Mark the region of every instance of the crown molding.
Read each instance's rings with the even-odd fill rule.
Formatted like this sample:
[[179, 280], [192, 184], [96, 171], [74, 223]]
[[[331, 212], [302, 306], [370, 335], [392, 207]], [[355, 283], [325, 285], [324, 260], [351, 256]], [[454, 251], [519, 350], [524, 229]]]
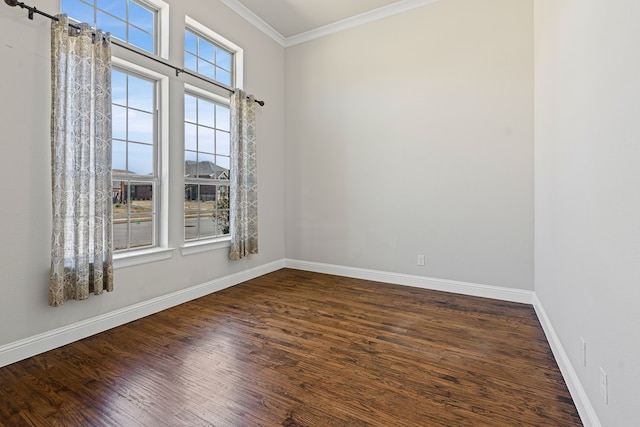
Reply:
[[249, 22], [251, 24], [282, 46], [286, 48], [286, 38], [267, 23], [238, 1], [236, 0], [219, 0], [225, 5]]
[[402, 13], [440, 1], [441, 0], [401, 0], [399, 2], [339, 21], [296, 35], [289, 37], [285, 39], [285, 47], [288, 47], [303, 43], [333, 34]]
[[221, 0], [221, 2], [234, 11], [283, 47], [288, 47], [303, 43], [352, 28], [412, 10], [421, 7], [435, 3], [442, 0], [404, 0], [358, 15], [305, 32], [289, 37], [285, 37], [246, 7], [237, 0]]

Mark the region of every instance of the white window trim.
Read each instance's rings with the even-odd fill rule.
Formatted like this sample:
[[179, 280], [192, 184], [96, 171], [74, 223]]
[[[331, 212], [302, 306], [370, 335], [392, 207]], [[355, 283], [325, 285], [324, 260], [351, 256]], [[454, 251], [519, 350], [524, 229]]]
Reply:
[[236, 88], [243, 89], [243, 70], [244, 60], [243, 49], [237, 45], [205, 26], [189, 16], [185, 14], [185, 25], [187, 30], [191, 29], [205, 36], [233, 53], [234, 62], [233, 66], [234, 72], [234, 87]]
[[124, 268], [160, 261], [171, 259], [175, 250], [174, 248], [162, 248], [157, 247], [153, 248], [148, 248], [139, 250], [120, 253], [114, 253], [113, 258], [114, 268], [117, 269]]
[[184, 83], [184, 94], [192, 93], [198, 96], [210, 99], [211, 101], [226, 105], [226, 106], [230, 106], [230, 101], [229, 97], [225, 97], [220, 95], [218, 95], [212, 92], [187, 83]]
[[[157, 191], [160, 196], [160, 202], [157, 206], [156, 221], [156, 246], [149, 248], [133, 249], [121, 252], [114, 253], [114, 262], [117, 267], [126, 267], [170, 258], [174, 249], [169, 247], [169, 225], [168, 221], [169, 199], [169, 181], [168, 172], [169, 146], [168, 142], [169, 128], [169, 77], [120, 58], [112, 56], [112, 64], [118, 67], [135, 72], [157, 81], [158, 91], [156, 104], [158, 125], [156, 142], [158, 177]], [[131, 261], [122, 261], [129, 258]], [[165, 252], [169, 252], [168, 257]]]
[[157, 10], [157, 34], [158, 36], [157, 45], [158, 50], [157, 55], [165, 59], [169, 60], [169, 47], [170, 43], [169, 24], [169, 4], [161, 0], [137, 0], [144, 3]]
[[183, 246], [180, 249], [182, 255], [186, 256], [206, 252], [221, 249], [227, 248], [231, 246], [231, 240], [230, 236], [224, 236], [226, 237], [221, 237], [204, 240], [185, 242]]

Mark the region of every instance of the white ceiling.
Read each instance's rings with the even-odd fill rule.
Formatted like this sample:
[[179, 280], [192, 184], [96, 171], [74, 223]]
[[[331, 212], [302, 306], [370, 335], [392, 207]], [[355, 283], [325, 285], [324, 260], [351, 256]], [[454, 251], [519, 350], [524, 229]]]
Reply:
[[287, 38], [365, 13], [400, 1], [402, 0], [266, 0], [237, 0], [283, 36]]
[[275, 40], [284, 46], [290, 46], [400, 13], [406, 12], [412, 9], [434, 3], [441, 0], [220, 0], [225, 4]]

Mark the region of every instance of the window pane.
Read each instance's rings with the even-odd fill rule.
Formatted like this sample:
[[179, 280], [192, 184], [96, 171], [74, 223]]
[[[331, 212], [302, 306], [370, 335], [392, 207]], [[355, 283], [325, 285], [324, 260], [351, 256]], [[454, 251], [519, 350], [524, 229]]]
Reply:
[[185, 187], [184, 222], [185, 226], [185, 240], [192, 240], [198, 238], [198, 229], [197, 225], [198, 217], [198, 185], [188, 184]]
[[231, 78], [231, 74], [227, 71], [223, 70], [219, 68], [216, 68], [216, 75], [215, 79], [220, 82], [220, 83], [225, 84], [228, 86], [232, 86]]
[[206, 216], [201, 216], [199, 221], [200, 235], [201, 238], [212, 237], [216, 235], [215, 224], [214, 219], [211, 214]]
[[102, 12], [98, 11], [97, 14], [97, 21], [96, 26], [101, 29], [105, 31], [111, 32], [112, 36], [119, 38], [120, 40], [127, 41], [126, 23]]
[[216, 212], [216, 228], [217, 235], [228, 235], [230, 232], [230, 216], [228, 210], [220, 210]]
[[114, 250], [123, 250], [128, 248], [128, 232], [129, 224], [126, 216], [118, 215], [114, 214], [113, 221], [113, 240]]
[[199, 229], [200, 237], [208, 237], [216, 235], [215, 220], [215, 209], [216, 187], [215, 185], [200, 185], [199, 216]]
[[113, 202], [113, 234], [114, 250], [128, 249], [128, 244], [129, 226], [128, 215], [129, 211], [128, 206], [128, 186], [126, 182], [117, 180], [113, 182], [112, 188]]
[[224, 155], [229, 156], [230, 154], [230, 133], [223, 131], [216, 131], [216, 153], [220, 155]]
[[198, 148], [197, 143], [197, 127], [195, 124], [185, 123], [185, 149], [190, 150], [197, 151]]
[[153, 175], [154, 171], [153, 150], [153, 146], [144, 144], [129, 143], [129, 147], [128, 170], [138, 175]]
[[137, 214], [143, 214], [148, 216], [152, 211], [152, 204], [147, 202], [151, 201], [153, 197], [153, 186], [148, 183], [138, 183], [131, 185], [131, 197], [132, 201], [131, 206], [131, 212]]
[[187, 121], [195, 123], [197, 120], [197, 112], [196, 108], [197, 103], [197, 99], [193, 96], [185, 94], [185, 121]]
[[[216, 197], [216, 185], [200, 185], [200, 202], [206, 201], [210, 202], [211, 201], [215, 201]], [[201, 205], [200, 212], [213, 212], [215, 209], [215, 204], [211, 202], [211, 204], [204, 206]]]
[[[198, 201], [198, 184], [185, 184], [185, 202]], [[185, 205], [185, 209], [189, 212], [194, 213], [192, 212], [197, 212], [197, 205], [189, 204], [190, 205]]]
[[126, 20], [126, 0], [97, 0], [97, 7], [102, 10], [123, 20]]
[[[192, 162], [194, 166], [198, 159], [197, 154], [197, 152], [193, 151], [185, 151], [185, 164], [189, 163], [187, 162]], [[191, 177], [195, 177], [197, 174], [197, 170], [195, 172], [195, 168], [191, 174], [190, 173]]]
[[216, 156], [216, 164], [223, 169], [228, 171], [230, 168], [230, 157], [226, 156]]
[[225, 235], [229, 234], [230, 219], [229, 214], [229, 185], [219, 185], [218, 188], [218, 193], [216, 199], [216, 211], [215, 215], [216, 219], [216, 231], [218, 235]]
[[127, 168], [127, 146], [126, 142], [122, 141], [112, 140], [112, 169], [124, 172], [126, 172]]
[[213, 63], [215, 62], [215, 50], [214, 46], [203, 39], [199, 38], [198, 41], [198, 51], [197, 53], [199, 57]]
[[129, 26], [129, 37], [128, 42], [131, 44], [149, 52], [154, 52], [154, 46], [153, 35], [149, 33], [144, 32], [136, 28]]
[[143, 30], [148, 33], [154, 33], [154, 13], [151, 11], [141, 6], [134, 2], [129, 2], [129, 23]]
[[197, 52], [197, 38], [194, 34], [190, 32], [185, 30], [185, 50], [194, 54], [198, 53]]
[[151, 246], [153, 241], [153, 223], [151, 219], [143, 221], [132, 218], [130, 226], [130, 244], [129, 248], [133, 249], [147, 246]]
[[197, 153], [192, 151], [185, 151], [185, 171], [184, 173], [185, 177], [193, 178], [197, 178]]
[[127, 132], [126, 128], [127, 124], [127, 108], [114, 105], [112, 107], [112, 138], [125, 140], [126, 138]]
[[112, 70], [112, 103], [121, 105], [126, 107], [127, 103], [127, 77], [125, 73], [120, 72], [116, 70]]
[[128, 87], [129, 95], [129, 107], [139, 109], [148, 112], [154, 112], [154, 83], [150, 81], [130, 75]]
[[227, 107], [219, 105], [216, 105], [216, 127], [221, 130], [230, 131], [230, 109]]
[[129, 203], [130, 221], [129, 231], [130, 248], [149, 246], [153, 244], [154, 225], [153, 194], [153, 185], [150, 183], [138, 183], [130, 185], [130, 199]]
[[220, 48], [216, 48], [216, 65], [228, 71], [231, 71], [231, 59], [232, 55], [228, 52]]
[[93, 1], [90, 2], [91, 4], [77, 0], [62, 0], [61, 5], [61, 11], [66, 14], [71, 18], [75, 20], [81, 22], [85, 22], [94, 25], [94, 12]]
[[231, 188], [227, 185], [219, 185], [218, 188], [217, 205], [217, 209], [228, 209], [229, 207], [229, 195], [230, 197], [229, 188]]
[[198, 99], [198, 124], [211, 127], [215, 127], [215, 104], [209, 101], [202, 99]]
[[197, 72], [197, 58], [196, 56], [189, 53], [185, 52], [184, 67], [187, 69], [189, 69]]
[[215, 151], [215, 133], [214, 129], [202, 127], [198, 127], [198, 151], [213, 154]]
[[203, 75], [212, 79], [215, 79], [215, 74], [214, 65], [211, 63], [206, 61], [199, 58], [198, 61], [198, 73], [202, 74]]
[[213, 178], [212, 176], [215, 172], [214, 163], [215, 165], [215, 156], [209, 154], [205, 154], [199, 153], [198, 158], [197, 173], [199, 178], [203, 178], [207, 179], [209, 178]]
[[152, 144], [154, 139], [154, 115], [151, 113], [142, 112], [129, 109], [128, 126], [128, 140]]

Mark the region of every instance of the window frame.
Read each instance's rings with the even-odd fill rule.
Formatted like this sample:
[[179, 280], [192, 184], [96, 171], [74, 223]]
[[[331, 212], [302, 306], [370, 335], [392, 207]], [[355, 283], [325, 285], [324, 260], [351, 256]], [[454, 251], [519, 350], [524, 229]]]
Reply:
[[[114, 173], [112, 168], [112, 182], [124, 180], [127, 194], [127, 247], [123, 249], [115, 249], [115, 240], [114, 243], [114, 253], [134, 252], [138, 250], [145, 250], [158, 246], [159, 229], [158, 215], [159, 211], [159, 197], [158, 192], [160, 184], [160, 173], [158, 161], [159, 155], [159, 149], [158, 145], [159, 135], [158, 122], [159, 124], [159, 110], [158, 106], [159, 92], [159, 84], [158, 80], [149, 76], [119, 65], [113, 65], [112, 70], [153, 83], [154, 100], [151, 113], [153, 114], [153, 135], [151, 144], [146, 144], [130, 140], [129, 134], [125, 140], [112, 137], [112, 141], [124, 141], [128, 147], [132, 144], [138, 144], [151, 145], [153, 151], [152, 156], [153, 171], [151, 175], [144, 175], [133, 173], [129, 173], [129, 164], [123, 173]], [[134, 202], [131, 198], [131, 187], [134, 185], [150, 185], [152, 190], [151, 216], [153, 225], [151, 231], [151, 244], [143, 246], [131, 247], [131, 224], [135, 218], [132, 217], [131, 208]], [[131, 111], [143, 111], [126, 105], [127, 114]], [[128, 100], [130, 91], [127, 86], [126, 91]], [[125, 155], [129, 158], [129, 147]], [[115, 227], [115, 215], [113, 216]]]
[[[184, 232], [186, 225], [184, 222], [185, 218], [184, 197], [183, 198], [183, 239], [182, 254], [186, 255], [223, 247], [229, 247], [231, 238], [231, 235], [218, 235], [207, 237], [199, 237], [187, 240]], [[188, 95], [230, 108], [230, 99], [192, 85], [185, 84], [183, 95], [183, 99]], [[183, 157], [183, 189], [187, 185], [214, 185], [217, 187], [221, 185], [228, 186], [231, 192], [231, 184], [230, 180], [195, 178], [186, 178], [184, 169], [186, 161], [184, 154], [187, 150], [183, 139], [183, 145], [182, 149]], [[183, 116], [183, 133], [187, 120]], [[229, 156], [231, 159], [231, 152]]]
[[[173, 248], [168, 247], [168, 167], [169, 149], [167, 141], [168, 137], [169, 109], [168, 95], [169, 91], [169, 76], [151, 70], [141, 65], [135, 64], [113, 55], [112, 60], [113, 68], [136, 76], [155, 81], [156, 100], [155, 105], [155, 132], [154, 151], [155, 185], [153, 202], [155, 211], [154, 240], [154, 245], [150, 246], [114, 251], [114, 264], [116, 268], [125, 267], [172, 258]], [[131, 180], [138, 181], [138, 175]], [[114, 175], [114, 181], [118, 175]]]
[[[233, 63], [233, 79], [235, 88], [243, 89], [244, 80], [244, 50], [239, 46], [187, 15], [185, 15], [185, 24], [184, 28], [199, 33], [227, 50], [234, 52], [232, 59]], [[231, 237], [227, 236], [219, 238], [213, 238], [205, 240], [197, 240], [184, 241], [184, 195], [182, 198], [182, 213], [183, 223], [181, 253], [184, 256], [230, 247], [231, 243]], [[219, 88], [212, 87], [204, 82], [198, 82], [194, 80], [191, 84], [184, 83], [184, 90], [182, 95], [183, 101], [185, 94], [189, 92], [216, 100], [226, 105], [230, 104], [230, 93], [226, 92], [222, 95], [223, 91]], [[184, 39], [181, 53], [182, 61], [184, 61]], [[184, 157], [185, 149], [183, 140], [181, 151]], [[184, 176], [184, 158], [183, 156], [181, 168]], [[216, 85], [225, 86], [217, 82], [215, 82]], [[183, 180], [182, 187], [184, 190], [185, 184]], [[184, 126], [184, 117], [182, 117], [182, 122]], [[229, 87], [229, 92], [233, 89]], [[184, 128], [183, 126], [183, 138], [184, 136]], [[182, 111], [184, 114], [184, 105]]]
[[[244, 77], [243, 69], [244, 63], [244, 50], [239, 46], [187, 15], [185, 15], [185, 29], [192, 32], [211, 42], [212, 44], [217, 45], [232, 53], [232, 66], [231, 75], [232, 85], [230, 86], [212, 79], [211, 80], [224, 87], [228, 88], [230, 91], [236, 88], [242, 89]], [[183, 39], [182, 59], [184, 67], [184, 54], [187, 50]], [[208, 78], [208, 77], [198, 73], [201, 77]], [[196, 72], [195, 70], [189, 70]]]
[[[235, 66], [234, 61], [235, 52], [231, 51], [217, 43], [210, 38], [186, 26], [185, 31], [184, 68], [197, 74], [212, 80], [224, 86], [233, 87], [235, 83], [234, 80], [235, 75], [234, 70]], [[205, 57], [200, 54], [201, 41], [211, 46], [215, 51], [213, 61]], [[229, 55], [229, 69], [224, 68], [218, 60], [218, 49]], [[195, 38], [195, 51], [188, 50], [186, 39], [188, 33]], [[208, 64], [212, 67], [213, 76], [202, 72], [200, 66], [201, 62]], [[195, 69], [187, 65], [186, 55], [193, 56], [196, 66]], [[229, 82], [223, 80], [217, 77], [220, 71], [227, 73]]]

